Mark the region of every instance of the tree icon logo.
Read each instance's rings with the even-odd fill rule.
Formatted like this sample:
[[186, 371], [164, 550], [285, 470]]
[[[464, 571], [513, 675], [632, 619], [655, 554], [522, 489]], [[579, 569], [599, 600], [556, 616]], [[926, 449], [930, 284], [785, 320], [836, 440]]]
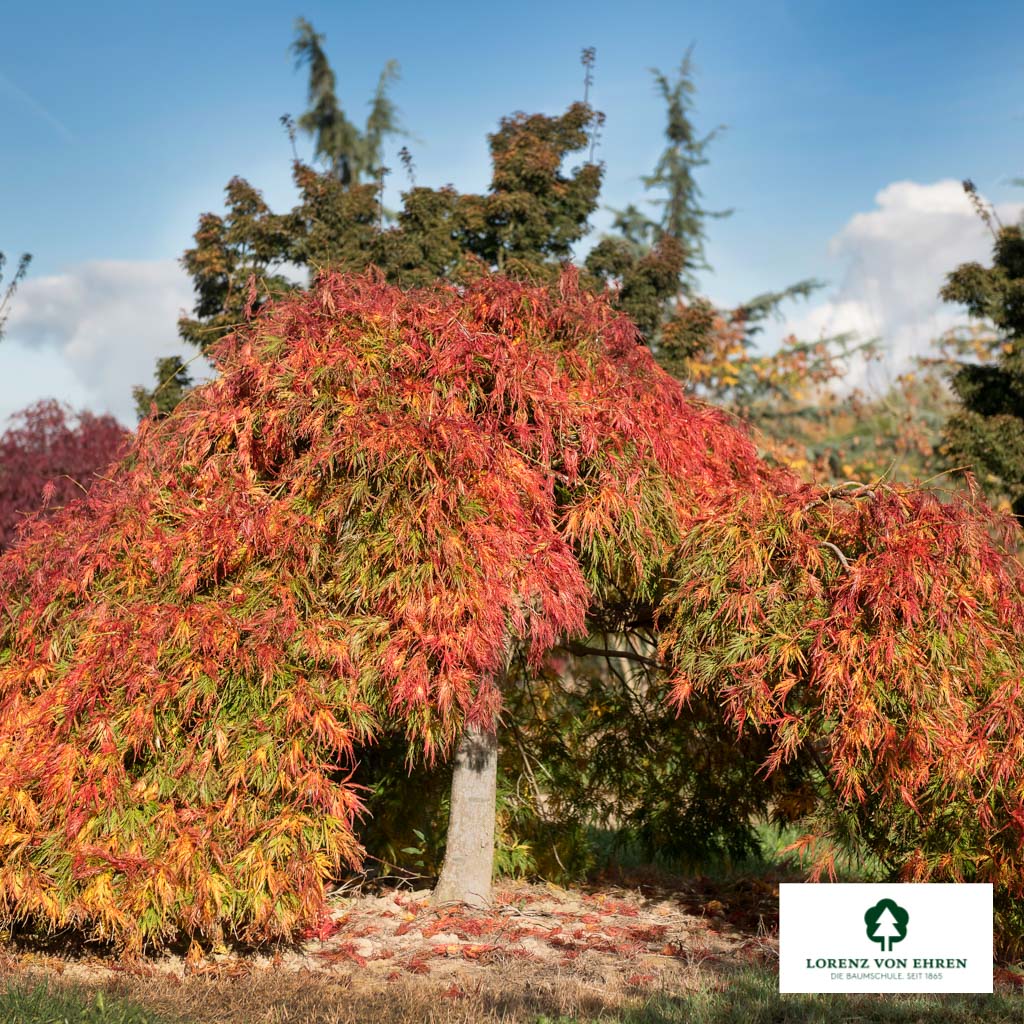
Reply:
[[883, 952], [891, 952], [893, 943], [902, 941], [906, 936], [909, 913], [892, 900], [884, 898], [866, 911], [864, 917], [866, 925], [867, 936], [873, 941], [880, 943]]

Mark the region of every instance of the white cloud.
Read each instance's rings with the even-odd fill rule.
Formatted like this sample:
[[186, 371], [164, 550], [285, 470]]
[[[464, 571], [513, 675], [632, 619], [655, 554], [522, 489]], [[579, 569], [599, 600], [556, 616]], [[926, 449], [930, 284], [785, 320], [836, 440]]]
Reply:
[[[966, 321], [965, 310], [942, 302], [937, 295], [946, 275], [960, 263], [973, 260], [989, 263], [993, 240], [964, 193], [960, 182], [947, 179], [929, 185], [910, 181], [893, 182], [876, 194], [874, 210], [855, 214], [829, 244], [829, 255], [843, 267], [843, 278], [831, 296], [788, 323], [786, 330], [808, 339], [852, 330], [863, 339], [878, 337], [886, 356], [880, 371], [859, 371], [859, 384], [883, 384], [908, 366], [913, 357], [927, 352], [933, 340], [949, 328]], [[1024, 204], [1004, 204], [996, 210], [1004, 223], [1015, 221], [1024, 209]]]
[[[176, 319], [193, 304], [191, 281], [175, 260], [147, 262], [97, 261], [80, 264], [57, 276], [27, 277], [14, 298], [4, 340], [0, 345], [0, 419], [42, 397], [55, 397], [80, 408], [111, 412], [127, 425], [135, 425], [132, 386], [152, 383], [156, 358], [168, 355], [196, 356], [177, 338]], [[828, 298], [805, 309], [785, 327], [805, 339], [852, 330], [862, 338], [879, 336], [889, 356], [884, 366], [865, 380], [863, 368], [847, 382], [882, 385], [946, 329], [964, 320], [963, 310], [941, 303], [937, 294], [946, 274], [963, 260], [990, 260], [992, 240], [956, 181], [945, 180], [930, 184], [903, 181], [890, 184], [875, 196], [875, 209], [855, 214], [829, 244], [829, 254], [841, 267], [840, 283]], [[1006, 204], [997, 211], [1005, 223], [1016, 220], [1024, 204]], [[198, 378], [209, 374], [209, 367], [200, 359], [191, 367]]]
[[[95, 261], [78, 265], [59, 275], [25, 279], [14, 297], [4, 339], [0, 346], [0, 418], [43, 397], [53, 397], [98, 412], [109, 412], [131, 427], [136, 420], [131, 392], [135, 384], [152, 385], [156, 358], [176, 354], [192, 359], [197, 351], [178, 340], [176, 322], [182, 310], [192, 308], [192, 283], [175, 260], [149, 262]], [[198, 379], [210, 372], [201, 358], [189, 367]]]

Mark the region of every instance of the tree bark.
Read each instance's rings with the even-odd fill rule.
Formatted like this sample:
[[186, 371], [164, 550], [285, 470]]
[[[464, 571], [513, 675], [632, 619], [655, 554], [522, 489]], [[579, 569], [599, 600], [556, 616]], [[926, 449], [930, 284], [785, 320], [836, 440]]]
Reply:
[[458, 902], [478, 907], [489, 903], [494, 859], [496, 785], [498, 744], [496, 730], [483, 731], [474, 726], [468, 726], [459, 742], [454, 761], [448, 834], [444, 860], [433, 898], [435, 904]]

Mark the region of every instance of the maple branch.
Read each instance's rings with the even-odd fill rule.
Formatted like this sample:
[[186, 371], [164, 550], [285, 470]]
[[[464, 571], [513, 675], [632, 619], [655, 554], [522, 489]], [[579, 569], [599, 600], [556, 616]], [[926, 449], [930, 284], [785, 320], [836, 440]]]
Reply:
[[[814, 743], [807, 744], [806, 748], [813, 764], [827, 783], [837, 806], [843, 806], [846, 802], [843, 797], [832, 772], [828, 771], [821, 759], [821, 755], [824, 751], [818, 749], [819, 744], [826, 742], [822, 739]], [[885, 866], [891, 878], [896, 875], [896, 863], [889, 854], [880, 849], [866, 837], [861, 829], [858, 835], [860, 842]]]
[[515, 743], [520, 753], [524, 770], [533, 790], [538, 814], [541, 819], [545, 820], [542, 794], [534, 773], [530, 764], [520, 731], [514, 720], [510, 720], [511, 732]]
[[836, 499], [848, 500], [862, 497], [872, 499], [876, 498], [875, 485], [864, 484], [858, 481], [847, 481], [825, 490], [815, 499], [805, 506], [805, 511]]
[[823, 541], [820, 545], [821, 547], [830, 549], [837, 556], [847, 572], [850, 572], [850, 565], [846, 557], [838, 546], [831, 542]]
[[857, 483], [850, 481], [842, 488], [837, 488], [833, 489], [828, 492], [830, 497], [841, 497], [847, 499], [859, 498], [862, 497], [874, 499], [876, 496], [876, 491], [871, 485], [859, 484], [849, 489], [851, 485]]
[[[651, 720], [644, 702], [634, 689], [630, 682], [626, 677], [610, 659], [606, 656], [605, 663], [607, 670], [611, 673], [628, 696], [630, 707], [634, 714], [639, 714], [648, 728], [652, 726]], [[644, 745], [647, 750], [653, 753], [653, 749], [649, 739], [644, 739]]]
[[[647, 657], [639, 652], [634, 642], [634, 637], [640, 636], [637, 630], [626, 630], [622, 634], [631, 651], [639, 657]], [[642, 637], [643, 641], [656, 649], [657, 645], [650, 637]]]
[[571, 653], [582, 656], [598, 656], [608, 658], [618, 658], [636, 662], [652, 668], [660, 667], [658, 661], [631, 651], [621, 651], [608, 648], [598, 648], [576, 643], [570, 643], [563, 647]]

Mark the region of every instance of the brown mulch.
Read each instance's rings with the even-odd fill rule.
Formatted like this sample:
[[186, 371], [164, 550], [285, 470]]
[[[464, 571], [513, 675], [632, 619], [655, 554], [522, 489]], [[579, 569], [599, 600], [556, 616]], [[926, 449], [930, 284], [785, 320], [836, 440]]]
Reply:
[[11, 947], [0, 955], [0, 972], [7, 978], [44, 978], [112, 992], [182, 1019], [198, 1021], [340, 1024], [358, 1021], [534, 1021], [539, 1014], [596, 1016], [659, 994], [674, 995], [717, 984], [723, 972], [758, 964], [771, 967], [777, 959], [777, 887], [761, 878], [724, 884], [698, 879], [679, 885], [653, 880], [568, 890], [549, 884], [508, 883], [497, 887], [491, 905], [482, 912], [459, 906], [434, 907], [428, 891], [385, 890], [378, 893], [335, 893], [330, 920], [299, 946], [253, 955], [230, 951], [157, 957], [131, 962], [53, 947]]

